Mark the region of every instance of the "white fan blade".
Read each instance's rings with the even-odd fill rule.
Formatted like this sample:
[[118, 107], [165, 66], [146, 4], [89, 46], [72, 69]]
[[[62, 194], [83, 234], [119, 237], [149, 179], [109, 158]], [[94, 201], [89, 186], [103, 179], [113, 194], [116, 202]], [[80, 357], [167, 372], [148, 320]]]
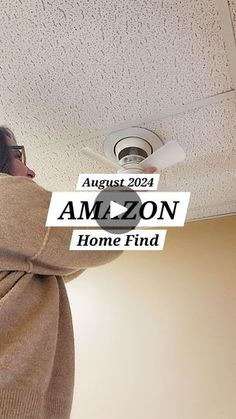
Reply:
[[98, 153], [93, 151], [93, 150], [88, 147], [84, 147], [86, 148], [81, 149], [82, 152], [87, 155], [95, 159], [96, 160], [98, 160], [103, 163], [110, 166], [115, 168], [117, 171], [117, 169], [121, 169], [121, 166], [112, 161], [108, 159], [104, 156]]
[[180, 162], [186, 158], [186, 155], [184, 151], [177, 141], [173, 140], [174, 141], [170, 141], [156, 151], [141, 162], [140, 163], [141, 166], [145, 168], [152, 166], [157, 167], [157, 170], [158, 169], [162, 170], [175, 164]]

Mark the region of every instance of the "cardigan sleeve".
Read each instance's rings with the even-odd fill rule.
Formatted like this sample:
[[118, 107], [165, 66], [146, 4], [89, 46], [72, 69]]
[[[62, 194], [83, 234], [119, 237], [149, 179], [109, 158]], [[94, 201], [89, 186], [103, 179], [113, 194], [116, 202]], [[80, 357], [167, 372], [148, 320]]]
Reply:
[[4, 251], [15, 255], [16, 259], [22, 258], [28, 263], [28, 272], [32, 272], [40, 274], [71, 275], [78, 276], [80, 271], [90, 267], [102, 265], [110, 262], [121, 255], [124, 251], [112, 250], [96, 251], [85, 250], [81, 251], [75, 250], [69, 250], [72, 234], [74, 227], [45, 227], [49, 207], [51, 199], [52, 192], [43, 188], [30, 178], [18, 176], [18, 177], [8, 175], [6, 176], [0, 176], [0, 189], [1, 193], [0, 212], [0, 221], [1, 225], [0, 238], [0, 246]]

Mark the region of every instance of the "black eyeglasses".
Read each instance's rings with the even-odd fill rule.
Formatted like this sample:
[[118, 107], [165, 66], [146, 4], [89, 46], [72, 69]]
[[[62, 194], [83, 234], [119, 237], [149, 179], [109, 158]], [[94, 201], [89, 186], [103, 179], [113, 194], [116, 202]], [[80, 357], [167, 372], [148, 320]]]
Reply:
[[21, 157], [21, 161], [26, 165], [26, 156], [25, 149], [23, 145], [17, 145], [13, 146], [14, 145], [10, 146], [9, 147], [9, 148], [16, 149], [16, 150], [20, 150], [22, 151], [20, 157]]

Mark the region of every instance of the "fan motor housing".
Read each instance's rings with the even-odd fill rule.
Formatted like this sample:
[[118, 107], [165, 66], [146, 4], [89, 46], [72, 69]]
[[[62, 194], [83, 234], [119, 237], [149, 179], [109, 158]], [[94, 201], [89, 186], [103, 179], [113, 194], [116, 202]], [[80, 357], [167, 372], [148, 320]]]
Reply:
[[146, 158], [153, 152], [152, 148], [150, 144], [144, 140], [136, 137], [129, 137], [119, 141], [115, 144], [114, 151], [115, 154], [121, 165], [123, 165], [129, 163], [139, 163]]
[[118, 160], [120, 165], [125, 168], [138, 168], [140, 163], [155, 151], [163, 145], [163, 141], [159, 138], [157, 134], [147, 129], [136, 127], [129, 128], [114, 132], [109, 134], [104, 144], [104, 149], [105, 155], [111, 159], [116, 161]]

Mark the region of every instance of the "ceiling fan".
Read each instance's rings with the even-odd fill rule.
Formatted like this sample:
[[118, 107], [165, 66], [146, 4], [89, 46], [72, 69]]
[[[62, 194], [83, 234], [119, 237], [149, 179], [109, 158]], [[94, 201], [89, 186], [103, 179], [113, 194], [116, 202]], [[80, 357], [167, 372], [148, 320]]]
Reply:
[[183, 161], [186, 157], [185, 152], [175, 139], [165, 144], [159, 136], [151, 130], [134, 126], [129, 128], [123, 129], [109, 134], [104, 143], [104, 156], [94, 151], [88, 147], [83, 148], [81, 151], [85, 154], [115, 169], [117, 173], [143, 173], [144, 169], [151, 166], [157, 167], [157, 170], [161, 170]]

